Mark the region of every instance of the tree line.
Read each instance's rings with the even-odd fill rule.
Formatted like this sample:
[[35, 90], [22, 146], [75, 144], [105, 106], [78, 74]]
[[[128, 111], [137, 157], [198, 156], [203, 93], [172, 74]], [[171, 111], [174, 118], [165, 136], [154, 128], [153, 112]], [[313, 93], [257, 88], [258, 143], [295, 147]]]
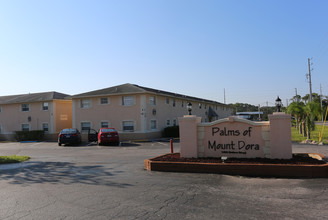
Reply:
[[308, 94], [303, 97], [299, 95], [294, 96], [291, 100], [293, 102], [287, 107], [286, 112], [292, 115], [295, 119], [295, 126], [298, 130], [300, 134], [301, 134], [308, 139], [311, 139], [311, 133], [315, 128], [315, 120], [322, 120], [326, 111], [328, 104], [328, 100], [325, 96], [321, 101], [320, 95], [313, 93], [312, 96], [312, 101], [310, 101], [310, 95]]
[[[311, 133], [315, 128], [315, 121], [321, 120], [324, 118], [328, 104], [328, 97], [326, 96], [321, 97], [316, 93], [312, 93], [312, 101], [310, 101], [310, 94], [306, 94], [305, 96], [296, 95], [290, 99], [291, 103], [287, 107], [283, 106], [281, 109], [282, 111], [292, 115], [294, 123], [294, 126], [298, 129], [299, 133], [311, 140]], [[238, 112], [257, 112], [259, 111], [263, 112], [260, 119], [261, 120], [268, 120], [268, 115], [273, 113], [277, 111], [277, 106], [261, 106], [261, 107], [245, 103], [237, 103], [228, 105], [233, 109], [234, 116]], [[257, 117], [256, 120], [259, 120]]]

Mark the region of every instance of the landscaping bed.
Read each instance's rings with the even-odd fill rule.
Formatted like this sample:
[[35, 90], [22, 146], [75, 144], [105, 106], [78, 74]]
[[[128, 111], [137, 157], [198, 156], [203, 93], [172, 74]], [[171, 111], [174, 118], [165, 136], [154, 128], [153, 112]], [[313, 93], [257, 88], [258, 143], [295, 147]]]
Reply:
[[219, 158], [182, 158], [180, 157], [180, 153], [176, 153], [172, 154], [168, 154], [157, 157], [152, 159], [154, 161], [178, 162], [187, 162], [208, 163], [239, 163], [260, 164], [304, 164], [302, 165], [309, 164], [307, 165], [316, 164], [326, 164], [326, 162], [322, 160], [319, 160], [309, 156], [308, 154], [293, 154], [293, 155], [292, 159], [279, 159], [257, 158], [228, 158], [224, 161]]
[[181, 158], [179, 153], [172, 154], [167, 154], [143, 161], [146, 169], [150, 171], [175, 172], [206, 173], [211, 173], [231, 175], [236, 175], [260, 177], [298, 178], [328, 178], [328, 164], [323, 160], [318, 160], [324, 156], [317, 154], [294, 154], [292, 159], [285, 160], [281, 159], [275, 159], [257, 158], [253, 159], [245, 158], [228, 158], [224, 161], [219, 158]]

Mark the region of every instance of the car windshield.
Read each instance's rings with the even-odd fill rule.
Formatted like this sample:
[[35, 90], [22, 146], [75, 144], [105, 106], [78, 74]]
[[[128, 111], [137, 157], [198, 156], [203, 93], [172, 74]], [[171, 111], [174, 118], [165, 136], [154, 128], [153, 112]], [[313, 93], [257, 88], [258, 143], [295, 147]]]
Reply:
[[116, 132], [116, 130], [114, 129], [109, 128], [107, 129], [101, 129], [101, 132]]
[[63, 134], [77, 133], [77, 130], [75, 129], [64, 129], [60, 132]]

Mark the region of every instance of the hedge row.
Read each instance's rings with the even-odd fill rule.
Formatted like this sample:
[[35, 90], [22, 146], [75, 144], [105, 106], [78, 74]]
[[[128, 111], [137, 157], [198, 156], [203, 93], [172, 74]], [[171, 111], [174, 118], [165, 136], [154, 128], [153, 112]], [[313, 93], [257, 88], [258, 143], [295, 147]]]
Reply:
[[164, 128], [163, 133], [163, 137], [171, 137], [178, 138], [179, 136], [179, 126], [172, 126]]
[[44, 139], [44, 131], [42, 130], [34, 130], [30, 131], [15, 131], [15, 139], [18, 141], [40, 141]]

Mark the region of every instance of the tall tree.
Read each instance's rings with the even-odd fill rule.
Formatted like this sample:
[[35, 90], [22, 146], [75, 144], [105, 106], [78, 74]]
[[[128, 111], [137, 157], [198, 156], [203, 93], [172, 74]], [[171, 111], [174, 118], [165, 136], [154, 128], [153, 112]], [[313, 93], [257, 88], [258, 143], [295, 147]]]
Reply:
[[288, 106], [287, 111], [287, 113], [291, 114], [294, 118], [295, 116], [296, 123], [296, 127], [299, 131], [300, 134], [302, 134], [302, 122], [304, 118], [305, 111], [304, 110], [304, 106], [305, 106], [303, 102], [293, 102]]
[[315, 123], [314, 123], [316, 118], [321, 116], [322, 109], [321, 108], [320, 103], [316, 102], [309, 102], [305, 105], [304, 110], [306, 115], [305, 119], [306, 127], [307, 139], [311, 139], [311, 130], [312, 132], [315, 128]]

